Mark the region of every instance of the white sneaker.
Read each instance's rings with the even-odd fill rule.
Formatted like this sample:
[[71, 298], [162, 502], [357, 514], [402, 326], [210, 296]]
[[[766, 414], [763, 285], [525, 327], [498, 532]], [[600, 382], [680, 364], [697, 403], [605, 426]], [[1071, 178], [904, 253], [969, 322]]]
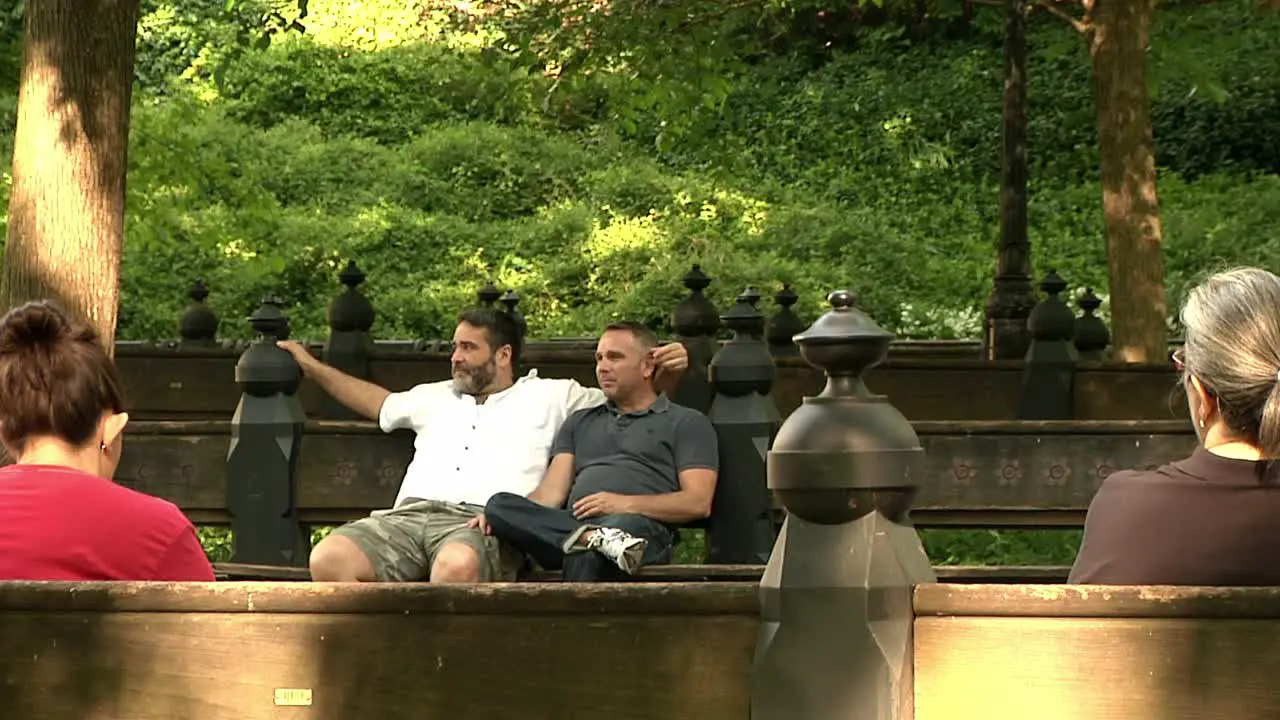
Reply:
[[647, 540], [633, 536], [626, 532], [616, 528], [603, 527], [595, 529], [587, 543], [587, 549], [599, 552], [612, 561], [621, 569], [628, 574], [633, 574], [640, 567], [647, 544]]

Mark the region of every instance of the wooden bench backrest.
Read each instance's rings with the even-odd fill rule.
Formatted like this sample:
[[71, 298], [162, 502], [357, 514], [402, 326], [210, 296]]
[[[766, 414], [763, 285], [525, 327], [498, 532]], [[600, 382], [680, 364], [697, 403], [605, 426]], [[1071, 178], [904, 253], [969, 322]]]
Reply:
[[[1033, 527], [1078, 526], [1101, 479], [1116, 469], [1150, 467], [1187, 455], [1196, 442], [1189, 424], [1183, 421], [1105, 422], [919, 422], [914, 424], [926, 452], [926, 478], [911, 512], [918, 526], [1016, 526]], [[319, 421], [306, 423], [300, 460], [298, 505], [302, 520], [312, 523], [341, 523], [392, 504], [413, 450], [408, 433], [382, 434], [372, 422]], [[231, 440], [229, 421], [148, 422], [130, 423], [117, 479], [127, 486], [174, 501], [197, 523], [228, 523], [226, 492], [226, 457]]]

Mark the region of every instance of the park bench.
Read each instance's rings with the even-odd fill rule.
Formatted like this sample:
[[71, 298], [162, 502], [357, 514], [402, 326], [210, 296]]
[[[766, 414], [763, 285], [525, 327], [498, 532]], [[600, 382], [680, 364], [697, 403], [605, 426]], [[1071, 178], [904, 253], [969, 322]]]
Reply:
[[[1078, 528], [1098, 483], [1114, 469], [1150, 467], [1186, 454], [1195, 442], [1186, 419], [981, 421], [983, 415], [1019, 416], [1019, 410], [1048, 410], [1050, 418], [1067, 406], [1086, 416], [1099, 411], [1140, 418], [1171, 417], [1168, 396], [1172, 368], [1070, 364], [1067, 384], [1060, 359], [1037, 350], [1024, 362], [988, 362], [973, 357], [966, 343], [896, 343], [886, 361], [866, 371], [882, 393], [887, 385], [896, 405], [910, 405], [907, 417], [965, 417], [961, 420], [918, 420], [912, 424], [925, 450], [926, 466], [912, 516], [917, 527]], [[237, 385], [248, 345], [193, 336], [187, 310], [183, 342], [169, 347], [120, 343], [117, 356], [135, 408], [130, 427], [117, 479], [127, 486], [174, 501], [196, 524], [237, 524], [237, 544], [254, 549], [224, 573], [232, 579], [247, 563], [304, 566], [309, 525], [338, 525], [391, 505], [413, 450], [409, 433], [382, 434], [373, 423], [349, 419], [313, 384], [303, 383], [295, 394], [304, 418], [295, 464], [267, 458], [267, 471], [256, 456], [240, 459], [256, 476], [249, 486], [228, 485], [230, 458], [233, 434], [245, 439], [262, 430], [228, 420], [244, 387]], [[823, 387], [824, 373], [801, 359], [786, 332], [763, 343], [764, 321], [748, 291], [723, 318], [736, 335], [727, 345], [713, 344], [677, 310], [674, 319], [690, 351], [692, 366], [686, 378], [694, 400], [706, 404], [722, 389], [708, 370], [732, 355], [736, 378], [750, 377], [766, 393], [762, 402], [783, 417]], [[448, 356], [441, 343], [373, 343], [352, 334], [355, 323], [336, 321], [328, 343], [316, 351], [357, 375], [396, 389], [448, 376]], [[590, 341], [558, 340], [529, 344], [524, 360], [545, 375], [592, 383]], [[264, 344], [288, 332], [286, 316], [270, 300], [250, 319]], [[1000, 576], [1008, 580], [1044, 581], [1063, 578], [1065, 567], [1011, 570]], [[287, 447], [287, 435], [258, 438], [258, 447]], [[1040, 350], [1066, 347], [1072, 339], [1038, 340]], [[743, 564], [746, 554], [758, 559], [768, 549], [714, 561]], [[254, 519], [239, 517], [237, 508], [253, 508]], [[209, 312], [196, 292], [195, 313]], [[759, 450], [745, 442], [737, 448], [754, 456]], [[360, 300], [350, 289], [339, 301]], [[775, 499], [775, 526], [782, 519]], [[343, 312], [336, 302], [330, 320]], [[1165, 412], [1153, 409], [1162, 398]]]
[[[1150, 467], [1187, 455], [1197, 442], [1188, 421], [1066, 421], [912, 422], [926, 453], [925, 482], [911, 513], [918, 527], [1078, 527], [1101, 479], [1116, 469]], [[310, 421], [304, 427], [298, 474], [297, 516], [307, 524], [338, 524], [391, 505], [412, 454], [412, 437], [408, 432], [382, 433], [374, 423], [359, 421]], [[226, 465], [233, 424], [226, 421], [142, 421], [130, 422], [116, 479], [123, 485], [173, 501], [197, 524], [230, 524]]]
[[[1078, 528], [1101, 478], [1118, 468], [1147, 468], [1186, 454], [1195, 441], [1190, 425], [1179, 421], [1014, 421], [1006, 422], [913, 422], [926, 453], [926, 478], [911, 514], [918, 528]], [[412, 439], [407, 433], [384, 434], [371, 423], [355, 421], [314, 421], [306, 424], [300, 456], [296, 517], [303, 526], [337, 524], [365, 516], [392, 503], [412, 451]], [[226, 480], [226, 451], [232, 430], [229, 421], [146, 422], [131, 423], [116, 480], [127, 486], [174, 501], [197, 524], [220, 525], [232, 522]], [[944, 576], [954, 572], [975, 581], [1063, 581], [1067, 568], [1006, 568], [939, 570]], [[275, 576], [237, 562], [225, 565], [224, 576], [233, 579], [307, 579], [305, 568], [283, 569]], [[698, 577], [710, 570], [647, 568], [641, 578]], [[738, 578], [759, 577], [760, 565], [752, 565]]]
[[[606, 717], [612, 720], [744, 720], [749, 717], [761, 613], [758, 586], [747, 582], [600, 584], [521, 583], [477, 586], [300, 584], [296, 583], [16, 583], [0, 583], [0, 667], [6, 715], [54, 720], [117, 717], [133, 720], [406, 717], [549, 718]], [[1130, 587], [924, 583], [910, 593], [911, 615], [901, 658], [913, 710], [889, 716], [897, 720], [1014, 719], [1210, 720], [1276, 717], [1280, 704], [1273, 680], [1280, 663], [1280, 588]], [[850, 668], [849, 683], [873, 692], [877, 681]]]

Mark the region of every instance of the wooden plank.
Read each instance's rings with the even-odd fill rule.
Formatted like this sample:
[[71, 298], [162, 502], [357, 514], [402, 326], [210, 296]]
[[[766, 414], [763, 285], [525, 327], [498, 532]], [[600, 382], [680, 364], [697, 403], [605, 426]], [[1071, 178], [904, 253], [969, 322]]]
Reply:
[[[995, 583], [1053, 583], [1066, 581], [1070, 568], [1065, 566], [945, 566], [934, 566], [934, 572], [940, 582]], [[634, 577], [639, 581], [691, 582], [712, 582], [721, 581], [744, 582], [758, 582], [764, 572], [765, 565], [723, 565], [673, 564], [643, 567]], [[528, 579], [542, 582], [559, 581], [560, 573], [543, 571]]]
[[757, 615], [758, 606], [753, 583], [494, 583], [476, 584], [237, 582], [222, 583], [13, 581], [0, 584], [0, 612], [25, 611], [48, 613], [85, 612], [285, 613], [440, 614], [462, 613], [492, 615], [626, 614], [647, 615]]
[[1069, 566], [958, 566], [934, 566], [935, 575], [940, 583], [1062, 583], [1066, 581], [1070, 570]]
[[1119, 468], [1147, 469], [1189, 455], [1197, 441], [1188, 423], [1153, 422], [1149, 423], [1086, 423], [1074, 433], [1068, 423], [1028, 423], [1026, 433], [1016, 433], [1017, 424], [936, 423], [923, 427], [919, 437], [927, 455], [925, 477], [934, 480], [921, 488], [911, 515], [920, 526], [941, 525], [930, 514], [1029, 511], [1072, 511], [1075, 526], [1083, 523], [1083, 515], [1103, 479]]
[[[915, 502], [912, 517], [920, 527], [955, 526], [1079, 526], [1100, 481], [1117, 468], [1146, 468], [1187, 455], [1196, 442], [1188, 422], [1140, 422], [946, 422], [915, 422], [926, 456], [925, 484]], [[300, 459], [299, 505], [303, 519], [312, 522], [341, 522], [366, 515], [370, 510], [391, 505], [413, 451], [409, 433], [382, 434], [372, 422], [307, 422]], [[218, 421], [130, 423], [117, 479], [122, 484], [166, 498], [181, 506], [195, 522], [226, 523], [225, 457], [230, 441], [230, 423]]]
[[[993, 583], [1064, 583], [1071, 568], [1065, 566], [935, 566], [934, 571], [940, 582]], [[758, 582], [763, 574], [764, 565], [673, 565], [644, 566], [635, 576], [638, 581], [678, 582]], [[265, 580], [310, 581], [308, 568], [223, 562], [214, 564], [215, 572], [220, 579], [237, 580]], [[561, 580], [560, 572], [538, 571], [521, 580], [535, 582], [557, 582]]]
[[[920, 420], [974, 419], [991, 421], [1015, 416], [1022, 390], [1022, 362], [990, 362], [924, 352], [891, 350], [889, 360], [867, 373], [868, 387], [887, 396], [907, 417]], [[240, 394], [234, 382], [234, 367], [241, 349], [178, 349], [120, 345], [116, 356], [134, 418], [199, 417], [230, 418]], [[1177, 379], [1169, 364], [1133, 365], [1104, 363], [1079, 366], [1074, 385], [1076, 418], [1179, 419], [1186, 413], [1171, 392]], [[392, 390], [404, 390], [415, 384], [445, 379], [450, 374], [447, 353], [376, 349], [371, 356], [371, 380]], [[572, 377], [587, 385], [595, 384], [591, 349], [549, 343], [530, 347], [522, 358], [526, 367], [535, 368], [545, 377]], [[805, 396], [819, 393], [826, 382], [822, 373], [798, 358], [779, 358], [773, 396], [783, 416], [790, 414]], [[321, 413], [323, 393], [311, 382], [302, 385], [299, 395], [309, 416]]]
[[188, 612], [183, 610], [110, 612], [26, 610], [0, 612], [0, 686], [4, 690], [6, 716], [47, 720], [215, 720], [395, 718], [501, 717], [738, 720], [748, 716], [750, 666], [759, 624], [753, 615], [671, 612], [654, 616], [639, 608], [601, 612], [591, 597], [585, 596], [555, 615], [473, 613], [465, 602], [430, 613], [407, 607], [405, 612], [359, 615], [331, 612]]
[[216, 579], [224, 581], [281, 581], [302, 582], [311, 581], [309, 568], [305, 567], [283, 566], [228, 562], [212, 563]]
[[[919, 617], [914, 624], [916, 720], [952, 720], [959, 717], [986, 720], [1230, 720], [1280, 717], [1280, 693], [1275, 690], [1276, 667], [1280, 667], [1280, 622], [1275, 619], [1245, 619], [1178, 617], [1077, 618], [1051, 617], [1056, 600], [1047, 594], [1037, 606], [1021, 608], [1042, 617]], [[1161, 608], [1159, 599], [1146, 604]]]
[[1165, 420], [1128, 420], [1120, 419], [1098, 420], [983, 420], [913, 421], [912, 427], [920, 437], [939, 435], [965, 437], [1014, 435], [1136, 435], [1153, 436], [1168, 435], [1185, 436], [1195, 433], [1189, 420], [1184, 418]]
[[1018, 585], [944, 584], [927, 584], [915, 588], [913, 604], [917, 616], [978, 617], [1125, 618], [1248, 618], [1280, 621], [1280, 587], [1249, 587], [1243, 588], [1175, 586]]

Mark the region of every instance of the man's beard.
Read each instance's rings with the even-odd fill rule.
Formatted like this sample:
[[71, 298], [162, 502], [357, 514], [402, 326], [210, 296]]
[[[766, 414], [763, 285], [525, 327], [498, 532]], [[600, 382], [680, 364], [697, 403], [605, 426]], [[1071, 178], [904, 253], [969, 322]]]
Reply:
[[463, 366], [453, 370], [453, 388], [457, 393], [475, 396], [480, 394], [491, 385], [496, 375], [496, 364], [492, 358], [488, 361], [476, 366]]

